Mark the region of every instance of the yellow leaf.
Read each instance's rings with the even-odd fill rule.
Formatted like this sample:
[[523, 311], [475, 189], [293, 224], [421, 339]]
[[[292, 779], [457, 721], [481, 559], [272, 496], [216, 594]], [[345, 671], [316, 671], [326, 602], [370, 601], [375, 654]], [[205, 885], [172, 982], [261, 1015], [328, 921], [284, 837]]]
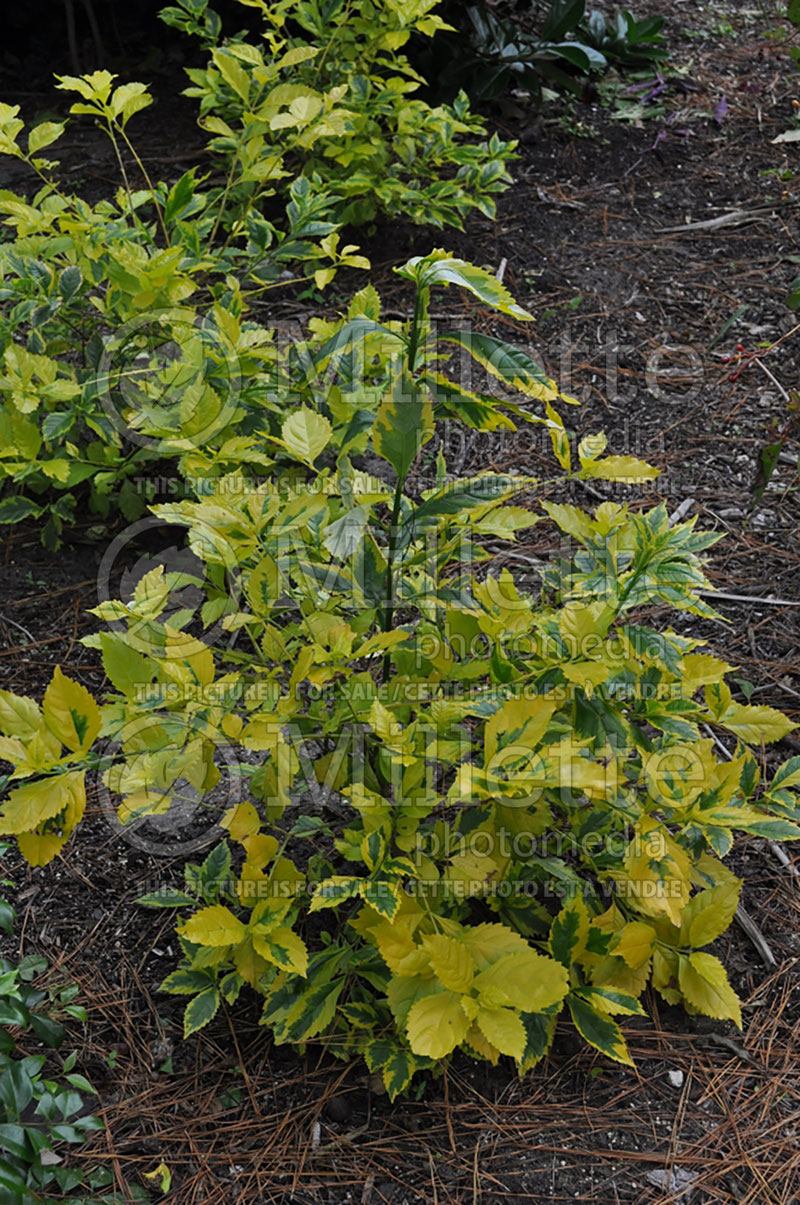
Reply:
[[496, 754], [502, 736], [504, 752], [506, 747], [518, 750], [521, 756], [532, 751], [541, 740], [555, 711], [556, 703], [539, 696], [531, 698], [513, 698], [506, 701], [502, 706], [486, 723], [484, 734], [484, 759], [487, 767]]
[[256, 987], [258, 980], [268, 969], [270, 964], [255, 951], [251, 938], [249, 936], [236, 946], [233, 952], [233, 961], [237, 971], [242, 978], [253, 987]]
[[710, 944], [726, 930], [732, 922], [738, 903], [741, 881], [734, 878], [734, 881], [701, 891], [692, 898], [681, 915], [680, 941], [683, 946], [688, 945], [694, 948]]
[[563, 421], [548, 400], [545, 404], [546, 415], [549, 422], [548, 430], [554, 454], [561, 467], [568, 471], [571, 471], [571, 451], [569, 439], [565, 430]]
[[772, 743], [782, 739], [798, 726], [778, 710], [765, 706], [731, 704], [715, 722], [749, 744]]
[[318, 289], [322, 290], [335, 278], [336, 272], [335, 268], [316, 269], [313, 275], [315, 283]]
[[[306, 880], [304, 875], [289, 858], [282, 856], [276, 858], [270, 870], [270, 881], [272, 885], [274, 895], [280, 899], [293, 900], [306, 888]], [[252, 841], [258, 841], [257, 837], [248, 839]]]
[[650, 959], [656, 939], [656, 932], [650, 925], [639, 921], [630, 921], [618, 935], [618, 939], [611, 952], [615, 956], [621, 958], [629, 968], [636, 969], [646, 963]]
[[607, 438], [604, 432], [586, 436], [579, 442], [578, 449], [578, 455], [581, 462], [596, 460], [605, 450], [607, 445]]
[[[252, 803], [245, 801], [233, 807], [226, 812], [221, 822], [222, 826], [228, 830], [232, 840], [242, 843], [248, 838], [260, 832], [261, 823], [257, 812]], [[263, 865], [269, 858], [265, 858]]]
[[462, 1042], [470, 1028], [470, 1022], [461, 1008], [459, 995], [448, 990], [424, 997], [413, 1004], [408, 1014], [407, 1033], [412, 1051], [416, 1054], [438, 1059], [446, 1056]]
[[420, 973], [429, 967], [430, 958], [414, 941], [407, 925], [396, 921], [390, 922], [385, 921], [371, 927], [370, 932], [378, 947], [381, 957], [394, 974], [406, 977]]
[[281, 721], [276, 716], [257, 716], [246, 725], [240, 735], [241, 744], [246, 748], [258, 752], [275, 752], [278, 746], [283, 740], [281, 732]]
[[680, 676], [680, 689], [688, 697], [694, 694], [696, 690], [705, 685], [721, 682], [725, 674], [735, 668], [723, 661], [709, 654], [695, 653], [690, 653], [683, 656], [682, 661], [683, 666]]
[[479, 971], [484, 971], [501, 957], [514, 954], [527, 954], [530, 948], [524, 938], [517, 932], [499, 923], [484, 923], [465, 930], [462, 937], [463, 944], [470, 952]]
[[77, 752], [89, 749], [99, 734], [101, 723], [99, 708], [86, 688], [62, 674], [61, 669], [57, 666], [43, 699], [43, 716], [48, 727], [70, 751]]
[[662, 471], [642, 460], [628, 456], [608, 456], [601, 460], [583, 462], [579, 477], [588, 478], [622, 481], [629, 483], [643, 483], [658, 476]]
[[636, 835], [629, 845], [624, 862], [624, 871], [614, 873], [618, 888], [625, 896], [628, 902], [640, 912], [653, 917], [665, 917], [679, 927], [681, 913], [689, 898], [690, 890], [691, 864], [685, 851], [673, 840], [665, 826], [645, 815], [636, 826]]
[[60, 836], [56, 834], [28, 832], [18, 836], [18, 844], [20, 852], [31, 867], [45, 866], [58, 854], [69, 839], [70, 834]]
[[301, 938], [289, 926], [279, 926], [266, 933], [252, 931], [251, 938], [255, 951], [268, 961], [281, 969], [306, 977], [308, 968], [308, 952]]
[[43, 723], [41, 727], [27, 743], [24, 756], [18, 763], [13, 777], [29, 777], [35, 774], [44, 774], [57, 767], [63, 762], [61, 741]]
[[571, 505], [565, 505], [548, 502], [543, 502], [542, 507], [556, 524], [565, 532], [581, 543], [592, 539], [594, 529], [590, 516], [585, 512]]
[[260, 867], [246, 860], [240, 872], [240, 876], [235, 885], [236, 895], [242, 905], [252, 908], [257, 901], [263, 898], [263, 893], [268, 890], [269, 876], [263, 872]]
[[650, 958], [646, 959], [640, 966], [633, 968], [627, 966], [623, 959], [612, 955], [600, 959], [598, 963], [590, 967], [590, 978], [593, 985], [617, 990], [638, 998], [645, 989], [650, 976]]
[[146, 786], [125, 796], [117, 811], [119, 822], [124, 825], [142, 817], [166, 814], [170, 810], [173, 800], [171, 793], [163, 793]]
[[560, 665], [560, 669], [569, 682], [584, 687], [587, 696], [591, 697], [594, 688], [606, 682], [613, 672], [611, 667], [600, 661], [579, 661]]
[[268, 616], [272, 608], [278, 600], [282, 592], [282, 588], [279, 569], [273, 557], [268, 556], [261, 559], [250, 573], [246, 583], [245, 590], [249, 602], [256, 616]]
[[564, 999], [568, 989], [568, 977], [566, 969], [553, 959], [527, 948], [525, 952], [504, 955], [474, 978], [473, 986], [478, 992], [482, 1002], [489, 1006], [509, 1005], [525, 1012], [540, 1012]]
[[489, 1061], [492, 1065], [496, 1065], [499, 1059], [501, 1053], [485, 1036], [481, 1031], [477, 1024], [473, 1024], [466, 1036], [464, 1044], [470, 1047], [475, 1053]]
[[306, 124], [313, 120], [322, 110], [322, 100], [315, 94], [299, 96], [293, 99], [289, 106], [289, 111], [299, 124]]
[[[26, 746], [22, 740], [17, 737], [6, 737], [4, 736], [0, 738], [0, 759], [7, 761], [18, 767], [23, 763], [28, 762], [28, 751]], [[57, 758], [60, 753], [61, 747], [59, 742]]]
[[739, 886], [741, 882], [726, 865], [713, 855], [707, 852], [696, 858], [692, 867], [692, 884], [701, 888], [714, 887], [726, 884]]
[[468, 991], [474, 975], [474, 962], [469, 952], [463, 944], [455, 938], [438, 934], [422, 936], [422, 945], [430, 958], [430, 965], [439, 982], [450, 991], [463, 993]]
[[80, 794], [85, 799], [83, 783], [84, 771], [71, 771], [24, 785], [11, 791], [3, 807], [0, 819], [0, 831], [14, 835], [32, 831], [43, 822], [57, 816]]
[[302, 407], [286, 419], [281, 428], [282, 444], [296, 457], [311, 467], [319, 454], [324, 450], [331, 438], [332, 430], [330, 422], [322, 415], [305, 407]]
[[244, 924], [227, 908], [221, 905], [213, 905], [201, 909], [180, 926], [178, 931], [188, 940], [194, 944], [215, 947], [220, 947], [238, 944], [244, 938], [246, 930]]
[[465, 853], [453, 856], [445, 872], [444, 878], [447, 883], [453, 885], [453, 892], [458, 897], [469, 897], [482, 894], [493, 879], [498, 880], [499, 866], [495, 860], [487, 856], [482, 856], [477, 853]]
[[482, 1008], [477, 1013], [476, 1022], [486, 1039], [503, 1054], [520, 1061], [524, 1053], [527, 1039], [525, 1027], [519, 1016], [511, 1009], [499, 1007], [490, 1009]]
[[729, 983], [725, 969], [716, 957], [700, 952], [695, 952], [688, 956], [678, 956], [678, 979], [681, 992], [688, 1003], [704, 1015], [717, 1019], [732, 1019], [741, 1030], [742, 1025], [740, 1003]]
[[169, 1193], [171, 1186], [171, 1172], [165, 1163], [161, 1162], [153, 1171], [149, 1172], [143, 1173], [144, 1178], [152, 1180], [158, 1180], [160, 1192], [163, 1194]]
[[34, 700], [26, 696], [20, 696], [5, 690], [0, 690], [0, 729], [4, 734], [21, 738], [25, 740], [30, 739], [35, 733], [42, 723], [42, 716], [39, 708]]

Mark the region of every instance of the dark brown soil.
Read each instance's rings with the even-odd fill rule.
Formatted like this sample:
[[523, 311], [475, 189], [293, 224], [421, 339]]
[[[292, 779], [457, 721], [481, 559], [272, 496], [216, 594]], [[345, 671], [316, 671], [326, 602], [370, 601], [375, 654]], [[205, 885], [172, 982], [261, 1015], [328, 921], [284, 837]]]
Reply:
[[[109, 1128], [92, 1154], [130, 1180], [164, 1160], [173, 1171], [172, 1203], [501, 1203], [554, 1201], [788, 1204], [800, 1200], [797, 968], [800, 964], [800, 894], [797, 865], [785, 865], [766, 841], [744, 839], [732, 864], [745, 881], [743, 904], [772, 947], [777, 966], [767, 969], [738, 925], [717, 944], [744, 1003], [745, 1033], [647, 1001], [651, 1018], [624, 1026], [638, 1068], [631, 1073], [578, 1044], [565, 1025], [548, 1060], [521, 1083], [508, 1071], [455, 1059], [443, 1078], [423, 1084], [421, 1099], [388, 1104], [358, 1068], [271, 1047], [252, 1000], [183, 1044], [179, 1001], [156, 990], [177, 955], [171, 914], [143, 912], [132, 901], [181, 869], [115, 838], [98, 805], [62, 858], [43, 870], [29, 870], [9, 855], [7, 869], [17, 884], [19, 951], [42, 953], [81, 985], [90, 1015], [87, 1030], [72, 1032], [84, 1069], [98, 1089]], [[724, 622], [691, 624], [737, 670], [745, 692], [800, 719], [797, 424], [786, 399], [800, 381], [798, 329], [784, 298], [798, 271], [796, 145], [772, 143], [792, 122], [796, 78], [773, 10], [736, 3], [700, 9], [684, 0], [669, 7], [673, 79], [662, 117], [626, 123], [597, 97], [561, 120], [508, 108], [496, 118], [506, 134], [523, 135], [515, 185], [500, 202], [498, 222], [473, 221], [464, 234], [381, 227], [367, 242], [385, 304], [405, 313], [409, 296], [390, 267], [439, 244], [495, 270], [504, 262], [506, 284], [539, 318], [531, 342], [554, 378], [583, 402], [570, 414], [577, 436], [605, 429], [611, 450], [642, 456], [665, 469], [648, 490], [573, 486], [572, 498], [587, 506], [612, 495], [644, 508], [662, 499], [727, 537], [714, 551], [711, 573]], [[56, 663], [98, 693], [104, 682], [95, 654], [77, 642], [90, 629], [102, 545], [71, 544], [55, 556], [40, 549], [34, 530], [10, 531], [0, 553], [0, 687], [40, 697]], [[182, 102], [168, 108], [175, 74], [163, 67], [160, 110], [144, 117], [139, 149], [159, 175], [181, 174], [183, 151], [202, 143]], [[542, 473], [548, 457], [535, 435], [467, 438], [454, 430], [445, 435], [451, 468]], [[107, 187], [115, 172], [93, 130], [76, 135], [67, 166], [93, 192]], [[760, 502], [753, 495], [761, 449], [781, 435], [784, 453]], [[558, 547], [558, 533], [543, 523], [518, 547], [522, 557], [545, 558]], [[269, 316], [303, 316], [310, 304], [286, 299]], [[22, 185], [4, 160], [2, 187]], [[773, 756], [790, 757], [800, 746], [787, 740]], [[443, 315], [463, 304], [445, 294]], [[743, 210], [735, 223], [706, 223]], [[711, 115], [724, 95], [728, 113]], [[476, 311], [476, 324], [497, 323]]]

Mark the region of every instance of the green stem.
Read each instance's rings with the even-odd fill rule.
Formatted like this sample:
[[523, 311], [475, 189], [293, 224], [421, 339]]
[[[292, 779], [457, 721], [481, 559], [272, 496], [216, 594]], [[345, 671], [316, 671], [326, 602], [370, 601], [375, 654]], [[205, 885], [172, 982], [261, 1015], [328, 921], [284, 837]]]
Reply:
[[407, 357], [407, 366], [409, 375], [413, 375], [416, 368], [416, 364], [422, 332], [426, 321], [430, 294], [428, 288], [420, 287], [415, 298], [414, 311], [409, 339]]
[[160, 227], [167, 247], [171, 246], [162, 210], [151, 179], [143, 163], [126, 133], [124, 128], [120, 127], [120, 134], [124, 141], [150, 191]]
[[141, 229], [145, 229], [137, 213], [133, 203], [132, 192], [126, 169], [124, 164], [116, 137], [113, 123], [110, 118], [106, 118], [106, 128], [118, 163], [129, 205], [132, 221]]
[[[394, 613], [393, 597], [394, 585], [394, 565], [396, 552], [398, 523], [403, 494], [404, 479], [398, 479], [395, 492], [390, 525], [387, 559], [385, 603], [382, 620], [382, 629], [384, 633], [392, 631]], [[428, 288], [419, 287], [415, 296], [414, 310], [408, 344], [406, 364], [403, 369], [411, 379], [416, 367], [422, 333], [426, 322], [430, 293]], [[390, 654], [387, 650], [383, 660], [383, 680], [387, 681], [390, 673], [391, 663]]]
[[[382, 622], [382, 629], [384, 633], [391, 632], [394, 614], [393, 596], [394, 584], [394, 564], [396, 549], [398, 523], [403, 493], [403, 481], [398, 479], [394, 497], [389, 535], [389, 541], [387, 559], [385, 603]], [[384, 656], [383, 665], [383, 680], [388, 681], [390, 669], [390, 654], [388, 649]]]

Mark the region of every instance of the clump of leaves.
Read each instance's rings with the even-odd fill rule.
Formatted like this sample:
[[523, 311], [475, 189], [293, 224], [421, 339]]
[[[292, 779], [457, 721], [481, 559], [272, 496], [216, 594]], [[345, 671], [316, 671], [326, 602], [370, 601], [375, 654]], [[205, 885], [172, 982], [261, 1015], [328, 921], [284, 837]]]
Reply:
[[[46, 968], [45, 960], [30, 955], [17, 963], [0, 958], [0, 1186], [3, 1201], [13, 1205], [30, 1205], [59, 1190], [60, 1199], [89, 1202], [85, 1190], [91, 1190], [93, 1203], [112, 1200], [100, 1191], [110, 1185], [113, 1177], [103, 1169], [63, 1165], [62, 1145], [83, 1146], [92, 1133], [105, 1128], [101, 1119], [87, 1111], [87, 1097], [97, 1094], [85, 1076], [76, 1071], [77, 1051], [63, 1057], [57, 1055], [67, 1035], [58, 1017], [86, 1018], [85, 1008], [75, 1002], [78, 989], [71, 986], [54, 991], [33, 984]], [[0, 929], [12, 934], [16, 912], [7, 900], [0, 897]], [[44, 1045], [51, 1054], [27, 1053], [32, 1043], [37, 1049]], [[56, 1080], [47, 1059], [61, 1062]], [[133, 1199], [146, 1203], [150, 1196], [140, 1190]], [[11, 886], [7, 880], [0, 880], [0, 888]], [[0, 844], [0, 858], [9, 848]]]
[[666, 20], [660, 16], [638, 19], [628, 9], [615, 10], [614, 15], [606, 15], [598, 10], [591, 11], [580, 25], [579, 36], [601, 53], [607, 61], [625, 68], [638, 69], [663, 61], [669, 56], [662, 31]]
[[211, 148], [230, 159], [229, 194], [244, 204], [267, 174], [280, 190], [300, 173], [337, 195], [336, 220], [358, 226], [381, 213], [427, 225], [461, 227], [464, 216], [476, 210], [491, 218], [495, 211], [494, 197], [511, 183], [507, 167], [516, 143], [486, 137], [485, 124], [470, 111], [467, 95], [461, 91], [451, 105], [432, 106], [414, 95], [425, 82], [401, 52], [413, 35], [424, 40], [449, 27], [434, 12], [440, 0], [418, 0], [412, 5], [396, 0], [373, 0], [355, 6], [345, 0], [331, 0], [322, 6], [311, 0], [281, 0], [277, 3], [238, 1], [260, 11], [263, 27], [259, 44], [239, 33], [224, 39], [221, 21], [204, 0], [185, 0], [162, 11], [165, 22], [200, 36], [212, 53], [206, 68], [186, 70], [193, 84], [185, 92], [200, 102], [200, 126], [213, 135]]
[[[602, 73], [611, 65], [636, 68], [664, 60], [668, 56], [661, 30], [665, 21], [660, 17], [638, 20], [626, 9], [607, 17], [597, 10], [587, 14], [585, 0], [552, 0], [540, 20], [530, 20], [532, 11], [538, 18], [538, 4], [518, 5], [511, 14], [489, 3], [445, 6], [445, 14], [459, 27], [457, 34], [437, 34], [438, 58], [446, 64], [436, 73], [437, 87], [443, 95], [450, 95], [463, 86], [474, 99], [493, 99], [513, 89], [525, 89], [538, 104], [552, 95], [554, 90], [578, 94], [585, 85], [586, 77]], [[426, 71], [433, 74], [433, 55], [420, 50], [417, 59]]]
[[[13, 236], [0, 245], [0, 524], [41, 518], [43, 543], [57, 548], [64, 526], [74, 524], [79, 500], [98, 524], [111, 515], [114, 502], [129, 520], [141, 515], [145, 502], [131, 480], [152, 463], [170, 460], [180, 468], [181, 456], [199, 445], [220, 449], [250, 414], [263, 415], [268, 387], [264, 372], [281, 359], [273, 332], [245, 318], [251, 298], [293, 280], [312, 279], [319, 289], [330, 283], [340, 266], [368, 267], [353, 245], [341, 247], [331, 211], [337, 200], [302, 177], [289, 183], [284, 230], [258, 213], [259, 198], [272, 193], [272, 169], [283, 175], [268, 155], [234, 170], [254, 182], [244, 205], [237, 207], [229, 187], [204, 189], [196, 169], [188, 170], [174, 185], [152, 184], [137, 157], [147, 188], [132, 188], [120, 157], [123, 184], [113, 198], [92, 205], [60, 187], [57, 161], [48, 158], [68, 123], [47, 121], [26, 131], [17, 106], [0, 104], [0, 152], [27, 164], [40, 186], [31, 198], [5, 191], [0, 194], [0, 209]], [[135, 152], [127, 132], [128, 121], [153, 100], [142, 83], [117, 84], [109, 71], [61, 78], [59, 88], [77, 96], [70, 113], [91, 115], [106, 132], [116, 151]], [[247, 155], [262, 156], [263, 146], [248, 138]]]
[[[653, 625], [652, 610], [713, 618], [703, 556], [716, 539], [688, 522], [671, 524], [664, 504], [642, 512], [608, 499], [593, 512], [544, 500], [538, 512], [521, 503], [549, 481], [491, 473], [452, 479], [440, 450], [433, 484], [415, 487], [413, 466], [444, 418], [486, 431], [532, 423], [545, 434], [560, 480], [633, 483], [649, 481], [658, 471], [636, 458], [605, 454], [605, 436], [591, 435], [572, 448], [558, 408], [570, 402], [519, 347], [468, 329], [435, 334], [428, 314], [432, 289], [457, 285], [509, 318], [530, 319], [494, 277], [439, 250], [397, 269], [416, 289], [411, 322], [385, 324], [375, 289], [366, 288], [309, 354], [309, 393], [263, 446], [273, 469], [257, 489], [240, 474], [220, 477], [210, 497], [154, 507], [164, 521], [184, 526], [196, 554], [223, 569], [208, 530], [227, 545], [241, 591], [175, 613], [161, 566], [142, 578], [132, 600], [106, 602], [94, 610], [108, 628], [84, 642], [99, 649], [113, 690], [102, 705], [58, 671], [42, 703], [0, 693], [4, 751], [22, 782], [10, 791], [0, 822], [35, 866], [54, 858], [81, 819], [86, 772], [98, 773], [124, 824], [164, 822], [187, 779], [228, 836], [185, 872], [185, 887], [151, 894], [142, 904], [180, 909], [181, 962], [163, 988], [187, 997], [185, 1033], [191, 1035], [246, 989], [264, 997], [263, 1021], [278, 1043], [320, 1042], [338, 1057], [362, 1056], [394, 1096], [456, 1049], [492, 1063], [509, 1056], [523, 1074], [545, 1056], [564, 1010], [588, 1043], [620, 1063], [631, 1063], [619, 1019], [638, 1014], [648, 982], [667, 1002], [741, 1025], [740, 1007], [721, 961], [707, 949], [732, 921], [741, 884], [722, 862], [739, 831], [782, 840], [800, 838], [800, 758], [784, 763], [764, 784], [754, 747], [781, 739], [794, 725], [775, 709], [734, 702], [725, 676], [732, 668], [685, 633]], [[576, 547], [531, 579], [493, 570], [494, 549], [547, 516]], [[468, 388], [447, 364], [454, 348], [516, 394], [514, 401]], [[228, 648], [203, 637], [220, 618]], [[719, 760], [715, 741], [728, 739], [733, 757]]]

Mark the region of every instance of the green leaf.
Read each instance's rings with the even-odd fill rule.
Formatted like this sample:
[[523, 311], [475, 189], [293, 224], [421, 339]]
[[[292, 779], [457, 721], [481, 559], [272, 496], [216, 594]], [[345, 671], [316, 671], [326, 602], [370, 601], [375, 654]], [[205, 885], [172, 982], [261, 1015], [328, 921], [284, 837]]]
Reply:
[[220, 995], [215, 987], [209, 987], [194, 998], [186, 1008], [184, 1016], [184, 1039], [188, 1037], [209, 1023], [213, 1018], [218, 1010], [220, 1002]]
[[55, 411], [47, 415], [42, 424], [42, 434], [46, 440], [54, 440], [70, 431], [76, 420], [76, 415], [67, 410], [62, 412]]
[[332, 876], [319, 884], [313, 894], [309, 908], [309, 912], [314, 912], [324, 908], [336, 907], [342, 902], [359, 895], [364, 885], [364, 880], [360, 878], [347, 876]]
[[160, 985], [159, 990], [173, 994], [184, 995], [193, 995], [214, 986], [213, 981], [205, 971], [195, 971], [179, 969], [166, 976]]
[[776, 770], [769, 788], [769, 795], [777, 791], [800, 786], [800, 755], [786, 761]]
[[372, 431], [372, 440], [374, 451], [394, 468], [400, 482], [404, 481], [410, 467], [420, 450], [431, 438], [434, 432], [433, 412], [431, 402], [425, 398], [408, 375], [400, 373], [395, 381], [390, 395], [385, 397], [380, 404]]
[[520, 1075], [524, 1074], [538, 1063], [547, 1053], [552, 1043], [555, 1034], [557, 1017], [553, 1014], [549, 1015], [537, 1013], [520, 1013], [526, 1032], [526, 1045], [522, 1057], [518, 1062], [518, 1068]]
[[596, 1011], [604, 1015], [608, 1014], [612, 1015], [617, 1014], [633, 1016], [646, 1016], [644, 1010], [636, 997], [627, 992], [612, 988], [604, 987], [588, 987], [581, 989], [577, 989], [574, 994], [587, 1002]]
[[532, 482], [531, 478], [515, 478], [500, 474], [487, 473], [452, 483], [431, 494], [407, 516], [405, 526], [420, 529], [443, 517], [455, 515], [484, 507], [493, 502], [498, 502], [528, 487]]
[[634, 1065], [619, 1027], [610, 1017], [597, 1011], [578, 995], [569, 994], [567, 1001], [574, 1024], [583, 1038], [591, 1045], [613, 1060], [630, 1066]]
[[425, 382], [436, 405], [436, 418], [452, 416], [471, 428], [485, 431], [504, 430], [516, 430], [513, 421], [501, 412], [499, 400], [486, 396], [472, 393], [440, 374], [435, 373], [425, 377]]
[[43, 510], [29, 499], [20, 495], [12, 495], [0, 500], [0, 523], [16, 523], [32, 516], [39, 517]]
[[401, 1048], [395, 1048], [391, 1055], [382, 1066], [382, 1076], [385, 1088], [392, 1102], [408, 1087], [417, 1065], [416, 1061], [409, 1052]]
[[347, 560], [362, 544], [364, 531], [372, 508], [368, 505], [361, 505], [351, 509], [332, 523], [328, 525], [323, 542], [325, 547], [334, 559]]
[[173, 908], [187, 906], [196, 906], [197, 900], [183, 892], [170, 888], [163, 888], [138, 898], [135, 903], [141, 906], [151, 908]]
[[585, 0], [550, 0], [549, 9], [541, 31], [541, 38], [546, 41], [556, 41], [562, 39], [566, 34], [574, 32], [582, 20], [585, 13]]
[[560, 911], [552, 922], [549, 940], [550, 952], [562, 965], [569, 969], [586, 940], [587, 924], [586, 916], [576, 907], [567, 906]]
[[331, 983], [318, 984], [310, 988], [302, 994], [299, 1007], [285, 1031], [285, 1036], [281, 1039], [293, 1042], [303, 1042], [315, 1036], [327, 1028], [335, 1019], [337, 1002], [345, 983], [345, 979], [338, 979]]
[[31, 1013], [29, 1022], [32, 1030], [40, 1041], [52, 1049], [56, 1049], [61, 1046], [66, 1036], [66, 1031], [63, 1026], [44, 1014]]
[[445, 285], [456, 284], [465, 288], [487, 305], [498, 311], [522, 321], [533, 321], [533, 316], [517, 304], [510, 293], [499, 280], [488, 272], [441, 249], [436, 249], [424, 257], [414, 257], [394, 270], [400, 275], [415, 282], [420, 289], [429, 289], [435, 285]]
[[66, 301], [71, 299], [79, 290], [83, 281], [82, 275], [80, 270], [76, 265], [71, 265], [63, 270], [59, 275], [58, 280], [58, 290], [61, 297]]
[[251, 930], [251, 939], [255, 950], [265, 959], [281, 969], [306, 977], [308, 968], [308, 953], [304, 943], [294, 931], [287, 926], [278, 926], [265, 933], [260, 932], [256, 929]]
[[393, 920], [400, 908], [400, 890], [395, 883], [381, 881], [379, 882], [366, 882], [363, 891], [363, 898], [375, 911], [389, 920]]
[[451, 331], [440, 336], [443, 341], [455, 343], [463, 348], [491, 375], [527, 396], [541, 400], [555, 400], [559, 395], [554, 384], [537, 364], [522, 349], [490, 336], [470, 331]]

